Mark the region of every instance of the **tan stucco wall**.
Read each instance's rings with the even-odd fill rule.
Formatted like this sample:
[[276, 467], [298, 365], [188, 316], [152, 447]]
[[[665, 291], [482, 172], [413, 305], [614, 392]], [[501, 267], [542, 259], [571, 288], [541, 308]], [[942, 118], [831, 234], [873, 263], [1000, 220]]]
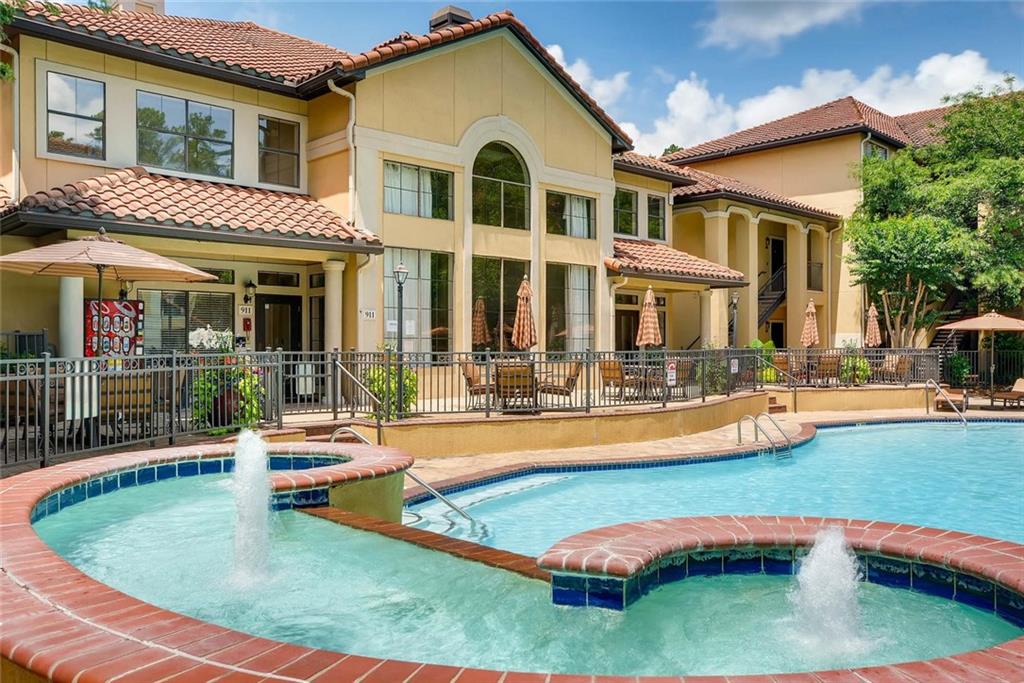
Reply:
[[[801, 388], [797, 390], [797, 412], [820, 411], [844, 411], [920, 408], [926, 406], [924, 389], [920, 386], [870, 386], [866, 387], [820, 389], [814, 388]], [[791, 390], [771, 390], [770, 394], [782, 405], [793, 411], [793, 398]]]
[[393, 522], [400, 522], [402, 515], [404, 480], [404, 471], [385, 476], [354, 482], [332, 487], [329, 491], [329, 506], [347, 511], [375, 517]]

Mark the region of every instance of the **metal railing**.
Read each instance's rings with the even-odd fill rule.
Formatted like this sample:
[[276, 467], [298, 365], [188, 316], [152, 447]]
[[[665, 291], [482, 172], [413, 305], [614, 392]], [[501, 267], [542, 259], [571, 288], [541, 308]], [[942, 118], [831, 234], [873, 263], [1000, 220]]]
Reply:
[[925, 405], [926, 413], [930, 413], [931, 405], [931, 400], [929, 394], [929, 388], [934, 388], [937, 395], [941, 395], [946, 401], [947, 405], [956, 413], [962, 424], [966, 428], [968, 423], [963, 413], [956, 405], [953, 398], [938, 383], [931, 379], [926, 381], [924, 389], [925, 397]]
[[1003, 386], [1011, 385], [1019, 378], [1024, 377], [1024, 350], [986, 349], [980, 350], [960, 350], [949, 354], [944, 349], [941, 380], [950, 386], [974, 389], [987, 389], [990, 385]]
[[787, 457], [791, 458], [793, 453], [793, 444], [792, 440], [779, 423], [769, 412], [761, 412], [754, 418], [757, 423], [763, 418], [766, 418], [776, 429], [781, 435], [785, 441], [787, 446]]
[[[749, 421], [753, 425], [754, 437], [755, 442], [759, 442], [758, 433], [763, 434], [769, 443], [773, 458], [778, 459], [778, 445], [774, 438], [770, 435], [754, 416], [747, 414], [737, 420], [737, 445], [743, 445], [742, 428], [743, 423]], [[787, 457], [792, 457], [792, 449], [790, 443], [789, 456]]]

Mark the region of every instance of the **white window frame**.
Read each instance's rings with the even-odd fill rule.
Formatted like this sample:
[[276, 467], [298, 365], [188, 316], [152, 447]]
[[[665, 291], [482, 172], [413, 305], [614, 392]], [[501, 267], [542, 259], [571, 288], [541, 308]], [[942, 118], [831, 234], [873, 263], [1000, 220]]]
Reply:
[[[652, 241], [660, 243], [670, 243], [671, 223], [672, 213], [670, 193], [657, 192], [640, 186], [616, 181], [615, 189], [629, 190], [636, 193], [638, 198], [637, 213], [637, 235], [631, 235], [615, 231], [614, 193], [612, 197], [612, 213], [611, 228], [613, 237], [625, 239], [639, 239]], [[664, 236], [660, 238], [653, 238], [649, 236], [648, 215], [648, 197], [658, 197], [663, 199], [665, 210]]]

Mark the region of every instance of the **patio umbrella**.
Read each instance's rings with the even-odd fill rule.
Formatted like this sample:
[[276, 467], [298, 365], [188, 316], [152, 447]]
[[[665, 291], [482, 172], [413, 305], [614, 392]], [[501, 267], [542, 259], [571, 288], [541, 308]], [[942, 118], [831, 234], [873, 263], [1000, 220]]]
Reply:
[[801, 345], [808, 348], [819, 343], [819, 337], [816, 316], [816, 312], [813, 300], [810, 300], [805, 311], [805, 319], [800, 338]]
[[472, 345], [487, 345], [492, 343], [492, 336], [488, 327], [486, 317], [485, 302], [483, 296], [478, 296], [474, 304], [472, 320]]
[[[994, 312], [990, 312], [980, 316], [962, 320], [940, 326], [937, 330], [987, 332], [991, 334], [995, 332], [1024, 332], [1024, 320], [1017, 319]], [[990, 397], [991, 405], [994, 405], [994, 384], [995, 356], [994, 340], [990, 355]]]
[[658, 346], [662, 344], [662, 336], [656, 308], [655, 295], [650, 285], [645, 294], [642, 305], [637, 336], [635, 344], [639, 347]]
[[865, 347], [874, 348], [881, 345], [881, 336], [878, 321], [878, 312], [873, 302], [869, 309], [867, 317], [867, 328], [864, 343]]
[[525, 275], [517, 293], [517, 303], [515, 320], [512, 331], [511, 344], [519, 350], [527, 350], [537, 344], [537, 336], [535, 322], [533, 318], [531, 305], [533, 293], [528, 279]]

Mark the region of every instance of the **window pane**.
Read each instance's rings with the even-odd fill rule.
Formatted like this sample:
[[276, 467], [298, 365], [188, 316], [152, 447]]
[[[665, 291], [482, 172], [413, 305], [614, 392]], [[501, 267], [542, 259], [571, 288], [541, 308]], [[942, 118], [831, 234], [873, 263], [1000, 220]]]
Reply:
[[523, 184], [529, 184], [529, 178], [524, 164], [517, 153], [511, 147], [499, 142], [492, 142], [485, 146], [479, 153], [474, 163], [473, 174], [482, 177], [510, 181]]
[[144, 302], [146, 314], [143, 321], [145, 352], [151, 354], [169, 353], [173, 351], [187, 351], [187, 320], [188, 296], [187, 292], [151, 290], [139, 290], [139, 298]]
[[402, 189], [401, 192], [401, 204], [400, 213], [411, 216], [416, 216], [418, 209], [418, 196], [416, 190]]
[[200, 103], [188, 101], [188, 135], [221, 140], [233, 140], [233, 132], [232, 111], [228, 109]]
[[[500, 336], [498, 328], [501, 308], [501, 259], [473, 256], [472, 267], [472, 301], [470, 313], [472, 317], [472, 345], [474, 350], [497, 349], [500, 341]], [[481, 306], [485, 312], [481, 321], [479, 312]]]
[[52, 111], [57, 111], [69, 113], [76, 113], [76, 78], [66, 75], [50, 72], [47, 76], [47, 108]]
[[636, 212], [636, 200], [637, 196], [635, 192], [627, 190], [617, 189], [614, 198], [615, 210]]
[[259, 117], [259, 143], [260, 147], [289, 152], [298, 152], [298, 135], [299, 129], [297, 123], [284, 121], [265, 117]]
[[300, 287], [300, 278], [298, 273], [292, 272], [258, 271], [257, 284], [261, 286], [296, 287]]
[[430, 170], [424, 190], [429, 190], [429, 200], [428, 205], [430, 210], [427, 215], [432, 218], [450, 220], [452, 211], [451, 207], [452, 191], [452, 174], [448, 172]]
[[548, 234], [567, 235], [568, 210], [568, 196], [564, 194], [550, 191], [546, 193], [546, 231]]
[[493, 180], [473, 178], [473, 222], [477, 224], [496, 226], [501, 226], [501, 183]]
[[615, 211], [615, 232], [623, 234], [636, 235], [636, 214], [622, 211]]
[[518, 301], [517, 292], [527, 271], [528, 262], [512, 260], [502, 260], [502, 300], [501, 309], [502, 313], [501, 328], [501, 350], [506, 351], [516, 350], [511, 341]]
[[561, 264], [547, 263], [546, 268], [545, 288], [546, 292], [545, 303], [546, 351], [563, 352], [567, 350], [568, 325], [567, 308], [568, 282], [567, 283], [568, 267]]
[[227, 143], [214, 142], [189, 138], [188, 143], [188, 157], [187, 168], [189, 172], [230, 178], [232, 169], [232, 145]]
[[137, 126], [151, 128], [172, 132], [185, 133], [186, 103], [184, 99], [159, 95], [138, 90], [137, 97]]
[[280, 184], [294, 187], [298, 185], [298, 159], [296, 155], [265, 150], [260, 152], [260, 165], [259, 176], [261, 182]]
[[47, 151], [55, 153], [95, 158], [103, 158], [103, 148], [104, 128], [102, 122], [54, 113], [49, 113], [48, 121]]
[[504, 219], [503, 224], [506, 228], [528, 229], [528, 187], [504, 183], [503, 188]]
[[189, 331], [209, 325], [215, 331], [234, 330], [233, 301], [233, 294], [227, 293], [189, 292]]
[[173, 170], [185, 170], [185, 137], [181, 135], [160, 132], [139, 128], [138, 133], [138, 164]]
[[104, 113], [104, 84], [100, 82], [82, 78], [76, 78], [76, 105], [74, 111], [77, 115], [94, 118], [102, 118]]
[[665, 207], [664, 198], [660, 197], [652, 197], [648, 196], [648, 237], [652, 239], [664, 239], [665, 215]]

